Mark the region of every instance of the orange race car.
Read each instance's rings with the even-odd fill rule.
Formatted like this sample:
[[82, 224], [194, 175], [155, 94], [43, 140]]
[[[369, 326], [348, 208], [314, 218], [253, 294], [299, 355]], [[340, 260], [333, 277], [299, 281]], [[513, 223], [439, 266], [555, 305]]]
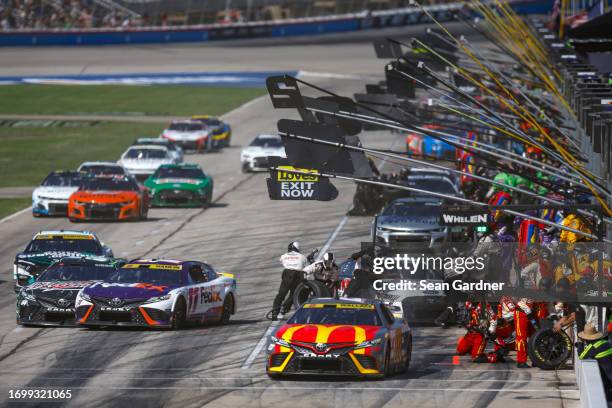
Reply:
[[146, 219], [149, 207], [149, 195], [145, 188], [141, 187], [132, 176], [122, 176], [120, 177], [96, 177], [86, 178], [77, 191], [70, 196], [68, 207], [68, 218], [73, 222], [91, 220], [123, 220]]

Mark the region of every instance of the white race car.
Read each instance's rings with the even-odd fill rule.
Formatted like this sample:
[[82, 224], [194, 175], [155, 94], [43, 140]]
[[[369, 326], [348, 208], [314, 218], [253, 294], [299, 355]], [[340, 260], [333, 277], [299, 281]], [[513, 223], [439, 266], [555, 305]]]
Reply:
[[121, 165], [131, 174], [136, 177], [142, 179], [147, 177], [155, 172], [160, 165], [167, 164], [177, 164], [177, 159], [171, 155], [168, 149], [164, 146], [150, 145], [142, 145], [138, 146], [131, 146], [125, 151], [118, 162]]
[[182, 148], [175, 143], [167, 139], [161, 138], [145, 137], [137, 138], [131, 146], [150, 145], [157, 145], [166, 147], [169, 151], [172, 156], [177, 160], [177, 163], [182, 163], [184, 159], [184, 154]]
[[216, 271], [208, 264], [196, 261], [183, 261], [159, 259], [152, 260], [138, 259], [125, 264], [104, 281], [95, 283], [84, 288], [78, 293], [75, 303], [77, 324], [89, 327], [94, 326], [132, 326], [179, 329], [188, 321], [201, 323], [210, 322], [226, 324], [237, 309], [237, 285], [233, 275]]
[[195, 150], [199, 152], [206, 151], [210, 151], [215, 147], [213, 144], [214, 142], [211, 136], [211, 129], [206, 124], [196, 120], [173, 121], [168, 128], [164, 130], [160, 136], [165, 139], [172, 141], [183, 149], [186, 150]]
[[286, 157], [284, 146], [280, 136], [274, 135], [260, 134], [247, 147], [242, 150], [240, 159], [243, 172], [262, 170], [268, 170], [268, 157], [271, 156]]
[[32, 194], [32, 212], [33, 216], [67, 216], [68, 200], [70, 195], [76, 191], [79, 187], [82, 177], [79, 172], [71, 171], [57, 171], [49, 174], [43, 181], [40, 186], [35, 189]]
[[77, 171], [92, 176], [127, 176], [130, 174], [122, 166], [114, 162], [102, 161], [89, 161], [83, 163], [78, 167]]

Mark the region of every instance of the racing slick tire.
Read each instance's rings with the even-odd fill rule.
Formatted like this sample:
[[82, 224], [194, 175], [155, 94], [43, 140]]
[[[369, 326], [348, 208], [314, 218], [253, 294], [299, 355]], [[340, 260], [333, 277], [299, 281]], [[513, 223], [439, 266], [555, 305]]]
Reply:
[[410, 365], [412, 348], [412, 336], [411, 338], [410, 336], [409, 341], [407, 348], [407, 354], [406, 359], [403, 365], [399, 367], [397, 373], [402, 374], [408, 371]]
[[550, 328], [543, 328], [534, 333], [529, 339], [528, 348], [528, 354], [533, 364], [537, 367], [544, 370], [554, 370], [562, 365], [572, 356], [573, 350], [573, 345], [571, 339], [565, 332], [561, 331], [556, 333]]
[[295, 290], [293, 298], [293, 305], [296, 310], [303, 304], [311, 298], [328, 297], [333, 296], [330, 290], [324, 283], [314, 280], [312, 281], [304, 281], [298, 284]]
[[186, 306], [185, 301], [183, 297], [179, 297], [176, 303], [174, 310], [172, 314], [172, 329], [176, 330], [180, 330], [185, 327], [186, 319]]
[[243, 163], [241, 167], [242, 174], [243, 173], [249, 173], [250, 171], [250, 169], [248, 163]]
[[233, 296], [230, 292], [226, 297], [223, 303], [222, 309], [222, 313], [220, 319], [219, 324], [224, 325], [229, 323], [234, 307], [234, 300]]
[[223, 147], [230, 147], [231, 139], [231, 132], [226, 138], [224, 141]]
[[391, 353], [391, 347], [390, 343], [387, 343], [385, 352], [384, 363], [384, 377], [387, 378], [393, 376], [395, 373], [395, 369], [391, 365], [390, 355]]

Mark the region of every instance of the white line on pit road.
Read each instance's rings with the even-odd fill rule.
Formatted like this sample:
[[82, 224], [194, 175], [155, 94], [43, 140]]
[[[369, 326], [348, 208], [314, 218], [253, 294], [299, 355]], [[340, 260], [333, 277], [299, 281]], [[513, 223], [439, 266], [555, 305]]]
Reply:
[[[248, 369], [260, 353], [267, 342], [268, 338], [279, 324], [280, 320], [279, 320], [271, 323], [271, 324], [245, 361], [241, 367], [243, 369]], [[325, 253], [333, 243], [342, 229], [348, 221], [348, 216], [344, 215], [334, 230], [317, 255], [316, 261], [320, 261]], [[387, 160], [386, 156], [379, 164], [377, 167], [381, 171]], [[392, 150], [399, 140], [396, 137], [390, 147]]]

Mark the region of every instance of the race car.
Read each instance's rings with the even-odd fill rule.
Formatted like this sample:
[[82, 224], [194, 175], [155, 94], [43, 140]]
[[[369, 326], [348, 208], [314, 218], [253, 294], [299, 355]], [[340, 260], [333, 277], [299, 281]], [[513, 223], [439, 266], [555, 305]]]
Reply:
[[363, 377], [382, 377], [405, 371], [410, 364], [412, 345], [412, 334], [408, 323], [402, 319], [396, 319], [382, 301], [350, 298], [318, 298], [308, 302], [298, 309], [291, 318], [271, 335], [267, 350], [266, 372], [272, 378], [290, 375], [343, 375]]
[[[455, 160], [456, 155], [456, 151], [455, 147], [439, 139], [426, 135], [411, 133], [406, 136], [406, 150], [408, 155], [420, 158], [439, 160]], [[443, 127], [436, 125], [424, 125], [424, 128], [435, 130], [441, 130]], [[457, 141], [455, 137], [440, 136], [446, 139], [453, 141]]]
[[139, 185], [132, 176], [124, 177], [91, 177], [84, 180], [78, 190], [69, 197], [68, 216], [71, 222], [91, 220], [141, 220], [147, 218], [149, 207], [149, 195], [145, 188]]
[[204, 173], [198, 164], [178, 164], [176, 165], [163, 165], [158, 168], [156, 172], [147, 179], [144, 184], [148, 190], [151, 197], [151, 206], [157, 206], [161, 207], [166, 206], [201, 206], [208, 207], [212, 201], [213, 191], [213, 181], [212, 177]]
[[160, 165], [167, 164], [174, 164], [178, 162], [166, 147], [155, 145], [130, 146], [122, 155], [118, 163], [124, 167], [131, 175], [141, 179], [145, 179], [150, 175], [154, 173]]
[[132, 146], [155, 145], [163, 146], [167, 148], [171, 156], [175, 159], [176, 163], [182, 163], [184, 159], [184, 154], [182, 148], [178, 146], [173, 142], [167, 139], [156, 137], [140, 137], [135, 140]]
[[55, 171], [50, 173], [32, 193], [32, 213], [34, 217], [45, 216], [67, 216], [68, 200], [70, 195], [78, 189], [82, 176], [79, 172], [71, 171]]
[[80, 165], [77, 170], [79, 172], [89, 176], [125, 176], [130, 175], [125, 168], [118, 164], [113, 162], [97, 161], [93, 161], [91, 162], [85, 162]]
[[92, 256], [84, 256], [82, 257], [65, 257], [49, 266], [40, 276], [36, 282], [22, 288], [18, 294], [16, 308], [16, 318], [17, 324], [24, 325], [64, 326], [75, 325], [75, 308], [74, 304], [77, 293], [84, 287], [107, 278], [125, 261], [112, 258]]
[[210, 128], [212, 134], [213, 142], [213, 146], [224, 147], [229, 147], [231, 139], [231, 127], [228, 123], [224, 122], [217, 118], [207, 115], [195, 115], [197, 116], [192, 116], [192, 120], [200, 121]]
[[203, 262], [157, 259], [153, 260], [139, 259], [125, 264], [103, 282], [98, 282], [84, 288], [78, 293], [76, 301], [76, 316], [78, 324], [86, 327], [99, 326], [132, 326], [181, 329], [187, 322], [203, 323], [208, 322], [226, 324], [237, 309], [237, 284], [233, 275], [216, 271], [208, 264]]
[[222, 140], [215, 141], [212, 136], [211, 129], [206, 125], [200, 121], [194, 120], [183, 120], [172, 122], [167, 129], [162, 132], [160, 137], [174, 142], [185, 150], [195, 150], [199, 152], [209, 152], [216, 148], [222, 147]]
[[260, 134], [247, 147], [242, 150], [240, 159], [243, 172], [258, 171], [268, 171], [268, 157], [271, 156], [286, 157], [284, 146], [280, 136], [276, 135], [272, 135]]
[[93, 232], [87, 231], [61, 230], [44, 230], [37, 233], [23, 251], [17, 254], [14, 261], [13, 272], [16, 292], [23, 286], [33, 283], [44, 270], [59, 259], [70, 256], [99, 256], [112, 257], [114, 252], [102, 242]]

